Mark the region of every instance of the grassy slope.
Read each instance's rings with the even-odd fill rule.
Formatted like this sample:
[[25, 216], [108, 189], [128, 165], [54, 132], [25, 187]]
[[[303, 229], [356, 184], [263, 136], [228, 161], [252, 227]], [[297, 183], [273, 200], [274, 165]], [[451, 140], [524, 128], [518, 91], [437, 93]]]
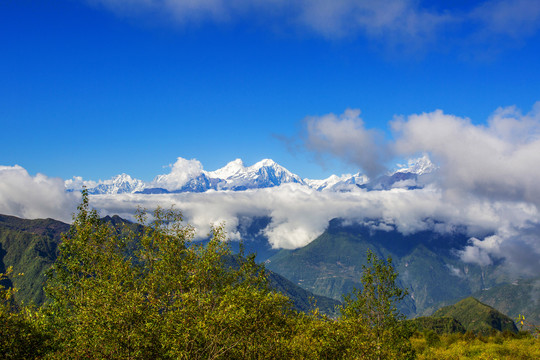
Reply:
[[483, 360], [487, 359], [508, 360], [535, 360], [540, 358], [540, 339], [536, 339], [531, 337], [518, 338], [497, 336], [487, 338], [483, 337], [476, 337], [468, 340], [466, 335], [451, 334], [449, 335], [441, 336], [439, 343], [429, 346], [425, 338], [422, 337], [410, 339], [415, 350], [418, 360], [437, 360], [474, 359]]

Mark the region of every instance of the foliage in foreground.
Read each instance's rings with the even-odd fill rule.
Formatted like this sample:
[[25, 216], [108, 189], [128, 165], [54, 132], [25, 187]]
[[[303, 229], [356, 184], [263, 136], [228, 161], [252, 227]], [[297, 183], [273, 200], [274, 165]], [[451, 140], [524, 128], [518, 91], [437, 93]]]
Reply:
[[[96, 211], [89, 211], [86, 197], [68, 236], [64, 238], [46, 290], [52, 302], [46, 309], [50, 325], [59, 345], [58, 358], [79, 358], [86, 357], [140, 359], [157, 358], [216, 358], [226, 356], [232, 358], [249, 358], [260, 352], [270, 358], [282, 351], [282, 340], [289, 330], [286, 325], [291, 311], [288, 299], [280, 294], [271, 292], [265, 284], [264, 273], [255, 263], [253, 257], [248, 258], [233, 268], [225, 262], [230, 252], [224, 242], [224, 232], [219, 226], [213, 229], [211, 241], [205, 246], [192, 244], [193, 228], [183, 225], [177, 212], [158, 209], [151, 224], [137, 231], [125, 227], [120, 231], [100, 221]], [[145, 214], [140, 213], [140, 221], [145, 222]]]
[[540, 359], [540, 340], [530, 335], [530, 333], [522, 332], [517, 335], [507, 331], [502, 333], [495, 333], [490, 336], [476, 335], [470, 332], [439, 335], [433, 332], [426, 332], [422, 334], [417, 334], [411, 338], [411, 342], [419, 360], [480, 359], [487, 360]]
[[189, 225], [183, 225], [177, 212], [158, 209], [149, 224], [144, 213], [140, 214], [141, 227], [127, 227], [119, 229], [101, 221], [95, 211], [90, 210], [86, 193], [71, 230], [62, 240], [57, 260], [50, 272], [46, 291], [50, 301], [40, 309], [14, 307], [11, 303], [12, 290], [3, 289], [1, 315], [6, 325], [2, 329], [4, 342], [0, 343], [5, 358], [96, 359], [335, 359], [402, 359], [414, 357], [408, 337], [410, 333], [394, 304], [406, 294], [395, 285], [396, 274], [389, 259], [387, 263], [368, 252], [368, 265], [364, 268], [363, 287], [345, 298], [345, 305], [340, 309], [341, 317], [333, 319], [321, 314], [315, 306], [310, 314], [296, 313], [287, 297], [268, 288], [264, 268], [254, 262], [254, 256], [232, 258], [221, 227], [213, 228], [211, 241], [204, 246], [193, 243], [194, 231]]
[[0, 273], [0, 359], [23, 359], [38, 358], [50, 351], [51, 340], [49, 334], [45, 331], [44, 326], [43, 317], [35, 309], [28, 307], [22, 309], [14, 303], [13, 298], [16, 290], [12, 288], [7, 288], [2, 285], [2, 281], [7, 279], [12, 273], [13, 269], [9, 267], [4, 275]]

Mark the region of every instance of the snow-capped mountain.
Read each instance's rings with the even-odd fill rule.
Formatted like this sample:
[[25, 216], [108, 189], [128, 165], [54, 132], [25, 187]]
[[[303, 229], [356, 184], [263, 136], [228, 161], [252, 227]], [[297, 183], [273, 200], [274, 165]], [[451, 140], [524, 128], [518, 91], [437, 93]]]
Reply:
[[109, 180], [104, 181], [92, 189], [88, 189], [90, 194], [110, 194], [133, 193], [141, 190], [145, 188], [145, 184], [142, 180], [134, 179], [130, 176], [126, 174], [122, 174], [116, 176]]
[[86, 181], [79, 177], [74, 177], [73, 179], [69, 179], [64, 182], [67, 191], [80, 191], [84, 188], [87, 188], [90, 194], [111, 194], [132, 193], [143, 190], [146, 185], [142, 180], [134, 179], [129, 175], [125, 174], [120, 174], [108, 180], [95, 182], [96, 181]]
[[424, 154], [422, 157], [414, 159], [409, 159], [407, 166], [403, 166], [395, 173], [412, 173], [417, 175], [421, 175], [430, 173], [436, 170], [437, 166], [433, 164], [428, 156]]
[[[208, 172], [199, 167], [199, 171], [193, 171], [191, 178], [185, 179], [186, 173], [177, 167], [168, 175], [156, 177], [152, 184], [155, 188], [148, 188], [143, 191], [145, 193], [168, 192], [202, 192], [210, 190], [227, 190], [238, 191], [250, 189], [274, 187], [286, 183], [294, 183], [305, 184], [301, 178], [273, 161], [269, 159], [265, 159], [251, 166], [245, 167], [241, 159], [236, 159], [225, 166], [217, 170]], [[190, 172], [195, 167], [193, 161], [182, 162]], [[180, 184], [171, 190], [171, 184]], [[160, 191], [156, 189], [168, 189], [168, 191]], [[178, 174], [172, 177], [173, 172]]]
[[365, 175], [358, 173], [353, 175], [349, 174], [343, 175], [342, 176], [332, 175], [326, 179], [320, 180], [304, 179], [304, 182], [310, 187], [316, 190], [321, 191], [328, 191], [343, 192], [350, 191], [359, 187], [369, 182], [369, 178]]
[[299, 177], [270, 159], [264, 159], [249, 167], [244, 166], [242, 160], [238, 159], [229, 163], [224, 167], [213, 172], [208, 173], [209, 177], [222, 180], [217, 185], [216, 190], [244, 190], [258, 188], [264, 188], [278, 186], [287, 183], [293, 183], [304, 184], [304, 181]]
[[222, 168], [216, 170], [208, 173], [211, 177], [223, 179], [231, 178], [237, 176], [241, 175], [246, 169], [241, 159], [237, 159], [230, 162]]
[[347, 192], [362, 188], [368, 190], [386, 190], [397, 187], [410, 189], [419, 187], [417, 180], [419, 176], [432, 172], [437, 168], [425, 154], [423, 157], [409, 161], [407, 166], [403, 166], [396, 171], [379, 177], [371, 181], [367, 176], [359, 173], [353, 175], [349, 174], [339, 176], [333, 175], [324, 180], [303, 179], [270, 159], [265, 159], [250, 166], [245, 166], [241, 159], [237, 159], [214, 171], [205, 171], [199, 161], [180, 158], [172, 165], [170, 174], [157, 175], [154, 180], [146, 183], [141, 180], [132, 178], [126, 174], [118, 175], [109, 180], [96, 182], [90, 181], [85, 181], [78, 177], [65, 181], [66, 191], [73, 191], [81, 190], [84, 184], [88, 189], [90, 194], [110, 194], [133, 193], [155, 194], [163, 193], [202, 192], [210, 190], [223, 191], [221, 190], [239, 191], [251, 189], [274, 187], [289, 183], [293, 183], [309, 187], [318, 191]]
[[427, 155], [423, 155], [422, 157], [409, 160], [407, 166], [402, 165], [400, 169], [386, 175], [382, 175], [360, 187], [370, 190], [388, 190], [396, 188], [408, 189], [409, 190], [421, 188], [424, 187], [419, 178], [438, 169], [431, 161]]
[[[227, 190], [238, 191], [250, 189], [272, 187], [287, 183], [296, 183], [305, 185], [304, 181], [298, 176], [270, 159], [264, 159], [251, 166], [246, 167], [240, 159], [234, 160], [222, 168], [210, 172], [202, 170], [201, 164], [194, 160], [179, 159], [169, 174], [159, 175], [151, 182], [145, 184], [142, 180], [134, 179], [125, 174], [119, 175], [109, 180], [98, 182], [96, 186], [89, 188], [89, 194], [145, 193], [147, 194], [166, 193], [195, 192], [204, 192], [210, 190]], [[74, 180], [67, 180], [66, 186], [70, 191], [83, 189], [81, 184], [77, 189], [74, 185]], [[86, 183], [79, 178], [79, 183]]]

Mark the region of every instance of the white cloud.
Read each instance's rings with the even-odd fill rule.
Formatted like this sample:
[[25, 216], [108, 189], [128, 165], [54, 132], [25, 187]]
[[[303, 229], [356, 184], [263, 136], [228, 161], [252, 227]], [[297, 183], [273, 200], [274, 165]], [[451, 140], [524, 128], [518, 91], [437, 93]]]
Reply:
[[383, 2], [364, 0], [339, 0], [335, 1], [313, 0], [297, 1], [298, 9], [298, 22], [316, 32], [328, 37], [343, 36], [362, 32], [372, 37], [383, 37], [388, 40], [399, 41], [405, 40], [422, 41], [432, 38], [437, 29], [453, 19], [448, 14], [438, 13], [421, 8], [416, 1], [404, 0], [391, 0]]
[[481, 266], [485, 266], [493, 264], [492, 256], [496, 256], [500, 258], [500, 245], [503, 240], [500, 236], [494, 235], [480, 240], [474, 237], [470, 239], [470, 244], [460, 251], [460, 256], [463, 261], [471, 263], [475, 263]]
[[95, 187], [102, 182], [98, 182], [90, 180], [85, 180], [80, 176], [73, 176], [73, 178], [71, 179], [65, 180], [64, 184], [66, 189], [69, 190], [75, 191], [79, 191], [86, 187], [88, 189], [94, 188]]
[[[522, 264], [522, 272], [533, 273], [534, 265], [540, 263], [540, 237], [523, 234], [539, 225], [540, 187], [538, 180], [540, 176], [540, 101], [526, 115], [515, 107], [498, 108], [484, 125], [475, 125], [468, 119], [446, 114], [440, 110], [396, 119], [391, 123], [395, 139], [393, 143], [382, 143], [372, 138], [381, 136], [365, 129], [357, 111], [349, 110], [339, 117], [332, 114], [309, 118], [305, 121], [305, 146], [320, 156], [330, 155], [365, 168], [382, 169], [385, 157], [378, 154], [390, 154], [405, 158], [426, 153], [439, 167], [436, 171], [419, 179], [427, 186], [422, 190], [399, 192], [372, 192], [362, 195], [361, 201], [372, 201], [371, 206], [381, 211], [370, 215], [395, 225], [400, 232], [409, 233], [431, 227], [440, 231], [452, 229], [456, 225], [465, 226], [472, 235], [489, 232], [497, 235], [480, 240], [475, 238], [461, 254], [464, 260], [485, 265], [490, 263], [493, 258], [506, 258], [509, 264], [519, 264], [519, 258], [528, 258], [527, 264]], [[435, 220], [440, 223], [434, 225], [425, 219]], [[370, 213], [370, 207], [365, 207], [362, 212]], [[361, 156], [367, 153], [367, 159]]]
[[455, 20], [447, 12], [439, 13], [421, 8], [418, 2], [411, 0], [391, 0], [383, 2], [364, 0], [262, 0], [258, 1], [246, 0], [86, 0], [92, 4], [102, 6], [121, 15], [139, 16], [160, 14], [180, 24], [198, 24], [202, 22], [232, 22], [245, 19], [258, 23], [269, 24], [274, 28], [276, 21], [282, 27], [305, 29], [329, 38], [348, 36], [363, 33], [371, 37], [383, 37], [392, 41], [408, 41], [421, 42], [433, 37], [434, 33], [444, 25]]
[[0, 213], [10, 215], [26, 218], [46, 218], [50, 217], [59, 220], [69, 222], [75, 209], [80, 200], [80, 194], [76, 193], [66, 193], [63, 180], [59, 178], [51, 178], [39, 173], [34, 176], [29, 175], [25, 169], [17, 165], [13, 166], [0, 166]]
[[191, 179], [199, 175], [204, 171], [201, 163], [195, 159], [188, 160], [180, 157], [179, 156], [174, 164], [170, 165], [171, 169], [170, 173], [162, 175], [158, 175], [151, 184], [150, 186], [155, 187], [163, 188], [171, 191], [179, 189], [187, 183]]
[[446, 190], [448, 196], [467, 196], [464, 194], [472, 194], [492, 199], [502, 199], [528, 202], [540, 205], [540, 188], [537, 181], [540, 175], [540, 103], [536, 103], [529, 114], [523, 115], [514, 108], [499, 108], [489, 120], [486, 126], [473, 124], [467, 119], [445, 114], [440, 110], [430, 113], [409, 116], [406, 120], [402, 119], [394, 121], [392, 125], [397, 139], [395, 146], [396, 152], [404, 156], [424, 152], [429, 153], [434, 161], [440, 165], [440, 179], [442, 188]]
[[321, 116], [312, 116], [308, 117], [304, 120], [305, 130], [302, 137], [306, 148], [314, 152], [320, 156], [328, 153], [345, 161], [351, 163], [358, 165], [371, 177], [377, 175], [382, 172], [385, 168], [383, 164], [388, 158], [388, 153], [382, 145], [382, 133], [372, 129], [366, 129], [360, 115], [360, 110], [356, 109], [347, 109], [344, 113], [338, 116], [334, 114], [329, 114]]

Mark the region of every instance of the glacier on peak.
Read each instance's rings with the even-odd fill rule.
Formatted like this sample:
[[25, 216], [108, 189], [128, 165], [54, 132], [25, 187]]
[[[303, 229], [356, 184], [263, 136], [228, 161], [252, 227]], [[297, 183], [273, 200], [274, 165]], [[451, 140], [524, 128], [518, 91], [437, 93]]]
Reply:
[[233, 176], [241, 172], [245, 171], [245, 167], [242, 160], [238, 158], [238, 159], [230, 162], [223, 167], [214, 171], [208, 172], [206, 174], [211, 177], [223, 179]]

